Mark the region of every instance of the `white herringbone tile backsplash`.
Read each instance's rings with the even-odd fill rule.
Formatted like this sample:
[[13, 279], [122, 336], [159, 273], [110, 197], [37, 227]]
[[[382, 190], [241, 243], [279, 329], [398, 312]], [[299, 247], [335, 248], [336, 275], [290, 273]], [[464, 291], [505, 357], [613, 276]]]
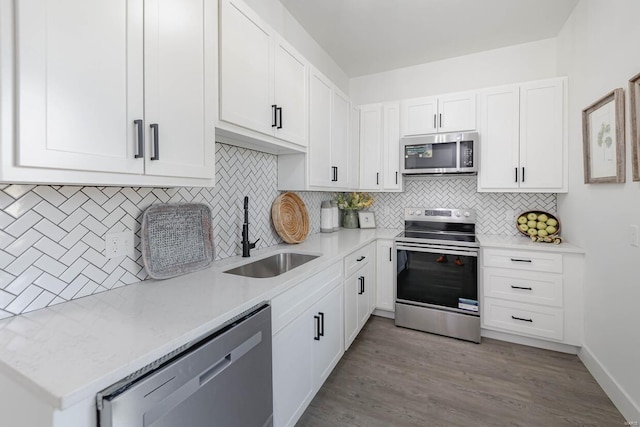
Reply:
[[[0, 184], [0, 319], [141, 281], [147, 278], [140, 255], [140, 225], [142, 213], [151, 203], [198, 202], [208, 204], [212, 209], [217, 260], [240, 254], [241, 228], [243, 219], [242, 200], [246, 194], [250, 199], [250, 240], [260, 239], [258, 247], [272, 246], [282, 242], [271, 223], [271, 204], [277, 196], [277, 156], [222, 144], [216, 144], [217, 185], [213, 188], [145, 188], [12, 185]], [[472, 177], [406, 181], [406, 193], [378, 193], [374, 205], [378, 227], [403, 228], [403, 208], [407, 206], [460, 207], [475, 208], [478, 213], [478, 233], [516, 234], [514, 225], [504, 219], [507, 208], [519, 212], [534, 208], [556, 213], [556, 194], [475, 193], [476, 179]], [[107, 259], [104, 254], [106, 233], [133, 230], [136, 236], [135, 253], [130, 257]], [[321, 201], [333, 198], [334, 194], [326, 192], [299, 192], [310, 214], [310, 234], [319, 233]]]
[[[217, 180], [215, 188], [139, 188], [11, 185], [0, 184], [0, 319], [77, 298], [141, 281], [147, 278], [140, 254], [140, 225], [142, 212], [151, 204], [170, 202], [201, 202], [209, 205], [212, 209], [217, 260], [240, 254], [241, 231], [243, 218], [243, 198], [246, 194], [250, 199], [250, 240], [260, 239], [258, 247], [272, 246], [281, 242], [273, 227], [270, 216], [270, 207], [277, 194], [277, 157], [272, 155], [216, 143]], [[104, 254], [106, 233], [133, 230], [136, 235], [136, 247], [134, 257], [107, 259]], [[307, 199], [313, 205], [318, 193], [308, 193]]]
[[446, 177], [447, 178], [405, 179], [405, 193], [382, 193], [375, 195], [376, 200], [371, 209], [375, 212], [377, 226], [384, 228], [403, 228], [403, 216], [405, 207], [434, 207], [475, 209], [477, 214], [476, 232], [480, 234], [518, 235], [514, 221], [507, 221], [505, 217], [508, 209], [514, 211], [515, 215], [527, 210], [543, 210], [553, 214], [557, 214], [557, 194], [527, 193], [476, 193], [477, 183], [477, 176], [456, 178]]

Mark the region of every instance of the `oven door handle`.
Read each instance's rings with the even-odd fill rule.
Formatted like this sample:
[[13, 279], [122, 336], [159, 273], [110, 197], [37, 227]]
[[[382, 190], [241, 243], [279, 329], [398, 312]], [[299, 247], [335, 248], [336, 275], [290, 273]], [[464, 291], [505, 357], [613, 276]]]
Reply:
[[413, 246], [401, 246], [403, 245], [396, 245], [397, 250], [404, 250], [408, 251], [429, 253], [440, 254], [445, 254], [465, 256], [476, 257], [478, 256], [477, 252], [470, 252], [460, 251], [441, 249], [435, 249]]

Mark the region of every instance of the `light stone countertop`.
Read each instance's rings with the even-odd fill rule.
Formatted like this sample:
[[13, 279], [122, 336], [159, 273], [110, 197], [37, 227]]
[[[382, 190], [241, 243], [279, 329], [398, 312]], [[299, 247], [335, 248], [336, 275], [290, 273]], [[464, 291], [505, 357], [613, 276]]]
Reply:
[[492, 248], [515, 249], [540, 251], [562, 253], [571, 253], [584, 254], [585, 250], [582, 248], [565, 241], [559, 244], [534, 242], [529, 238], [524, 236], [485, 235], [480, 234], [476, 236], [481, 248]]
[[[254, 250], [250, 259], [244, 259], [238, 256], [215, 262], [208, 269], [167, 280], [149, 280], [21, 315], [0, 321], [0, 374], [13, 379], [32, 391], [45, 402], [57, 409], [69, 408], [169, 352], [204, 335], [229, 319], [260, 303], [271, 299], [343, 258], [353, 251], [377, 239], [393, 239], [401, 230], [390, 229], [352, 230], [342, 229], [337, 233], [311, 235], [304, 243], [296, 245], [283, 244], [259, 250]], [[257, 279], [225, 274], [221, 271], [276, 253], [289, 251], [317, 254], [322, 256], [289, 272], [273, 278]]]

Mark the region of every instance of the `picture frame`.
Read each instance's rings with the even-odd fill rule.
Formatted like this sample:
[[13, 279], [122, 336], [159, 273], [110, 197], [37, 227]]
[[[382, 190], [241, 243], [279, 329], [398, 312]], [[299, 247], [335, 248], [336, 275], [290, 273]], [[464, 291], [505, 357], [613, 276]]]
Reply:
[[359, 211], [358, 214], [359, 221], [360, 227], [361, 229], [376, 228], [374, 212], [367, 212]]
[[584, 170], [584, 180], [585, 184], [598, 183], [625, 183], [625, 117], [624, 92], [623, 88], [617, 88], [596, 101], [582, 111], [583, 150]]
[[640, 72], [629, 80], [630, 112], [631, 129], [632, 159], [632, 181], [640, 181], [640, 117]]

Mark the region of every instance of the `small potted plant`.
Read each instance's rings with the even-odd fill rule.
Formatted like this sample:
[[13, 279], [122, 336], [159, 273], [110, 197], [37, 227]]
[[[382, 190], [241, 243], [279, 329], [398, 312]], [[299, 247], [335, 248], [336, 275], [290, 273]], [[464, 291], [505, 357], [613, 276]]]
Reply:
[[369, 208], [374, 203], [374, 198], [367, 193], [357, 192], [352, 192], [350, 193], [338, 193], [335, 198], [338, 204], [338, 208], [343, 211], [343, 228], [358, 228], [358, 210]]

